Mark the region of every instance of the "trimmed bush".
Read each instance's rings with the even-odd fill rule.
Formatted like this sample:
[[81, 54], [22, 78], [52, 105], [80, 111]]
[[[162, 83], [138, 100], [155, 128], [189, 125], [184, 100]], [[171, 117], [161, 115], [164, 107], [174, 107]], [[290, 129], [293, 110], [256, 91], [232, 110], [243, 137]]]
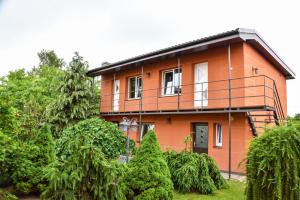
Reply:
[[120, 179], [123, 175], [125, 171], [125, 166], [117, 163], [116, 161], [112, 160], [124, 150], [125, 152], [124, 146], [125, 138], [114, 124], [98, 119], [87, 119], [67, 129], [63, 133], [62, 138], [59, 142], [59, 147], [64, 147], [59, 149], [59, 156], [57, 160], [49, 165], [45, 171], [45, 175], [49, 181], [49, 185], [43, 193], [42, 196], [43, 199], [52, 199], [59, 200], [63, 199], [74, 200], [96, 200], [101, 199], [105, 200], [124, 199], [122, 184], [120, 184]]
[[165, 156], [170, 170], [172, 179], [175, 189], [183, 193], [190, 192], [198, 192], [202, 194], [208, 194], [212, 193], [216, 189], [227, 187], [227, 184], [225, 180], [222, 176], [214, 161], [210, 157], [205, 154], [199, 154], [191, 152], [184, 151], [180, 153], [174, 152], [176, 151], [166, 152]]
[[[56, 150], [57, 148], [57, 155], [60, 159], [64, 159], [74, 153], [73, 150], [69, 146], [72, 144], [71, 141], [74, 141], [80, 138], [82, 134], [84, 134], [88, 143], [95, 146], [99, 147], [104, 154], [108, 158], [116, 158], [120, 155], [126, 153], [125, 146], [126, 138], [124, 134], [119, 129], [116, 124], [97, 118], [92, 118], [90, 119], [84, 120], [76, 124], [75, 125], [64, 130], [61, 136], [58, 140]], [[131, 149], [134, 149], [135, 143], [131, 140]], [[78, 149], [75, 149], [76, 152]]]
[[46, 183], [43, 177], [44, 176], [43, 171], [44, 167], [45, 167], [54, 160], [54, 146], [52, 136], [48, 125], [41, 128], [32, 141], [28, 141], [24, 142], [18, 140], [0, 132], [0, 175], [0, 186], [7, 187], [12, 186], [15, 191], [19, 193], [29, 193], [34, 192], [41, 191]]
[[172, 182], [170, 178], [170, 174], [169, 169], [162, 153], [155, 134], [153, 131], [149, 131], [143, 139], [140, 147], [137, 151], [135, 156], [131, 159], [128, 165], [128, 171], [125, 176], [123, 181], [126, 186], [126, 190], [125, 194], [127, 199], [144, 199], [151, 200], [153, 199], [168, 200], [173, 198], [173, 186]]
[[291, 124], [286, 127], [278, 127], [266, 130], [266, 132], [261, 136], [253, 140], [250, 146], [247, 158], [248, 162], [247, 167], [247, 186], [246, 191], [248, 200], [258, 200], [262, 199], [267, 200], [296, 200], [300, 199], [300, 123], [296, 124]]

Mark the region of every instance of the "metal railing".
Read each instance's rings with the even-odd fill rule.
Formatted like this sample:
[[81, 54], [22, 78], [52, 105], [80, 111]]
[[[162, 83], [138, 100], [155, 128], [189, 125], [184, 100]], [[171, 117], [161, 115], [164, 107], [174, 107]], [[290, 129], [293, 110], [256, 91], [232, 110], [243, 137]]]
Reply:
[[[180, 92], [174, 93], [169, 93], [165, 94], [165, 90], [174, 91], [175, 87], [176, 86], [142, 89], [140, 98], [131, 99], [128, 92], [122, 92], [114, 94], [110, 93], [106, 90], [101, 90], [100, 107], [100, 113], [107, 113], [148, 112], [175, 111], [192, 110], [197, 111], [227, 109], [231, 100], [231, 107], [239, 109], [260, 107], [267, 108], [276, 109], [280, 118], [284, 116], [277, 90], [276, 85], [273, 79], [264, 75], [260, 75], [258, 76], [251, 76], [231, 79], [232, 88], [229, 88], [228, 79], [180, 85]], [[231, 89], [231, 98], [229, 98], [229, 89]], [[149, 85], [144, 85], [143, 88], [149, 87]], [[145, 84], [146, 80], [142, 83]]]

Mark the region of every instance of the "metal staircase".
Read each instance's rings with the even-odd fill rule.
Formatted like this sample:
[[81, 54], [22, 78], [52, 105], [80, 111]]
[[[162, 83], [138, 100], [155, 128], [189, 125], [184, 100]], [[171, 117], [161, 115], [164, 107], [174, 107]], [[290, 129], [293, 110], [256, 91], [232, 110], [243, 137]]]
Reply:
[[253, 135], [256, 136], [260, 133], [262, 133], [266, 126], [271, 127], [269, 126], [274, 126], [285, 125], [286, 123], [286, 119], [285, 115], [283, 111], [282, 105], [278, 92], [275, 81], [273, 81], [273, 102], [274, 100], [273, 106], [269, 109], [263, 110], [261, 111], [247, 112], [247, 116]]

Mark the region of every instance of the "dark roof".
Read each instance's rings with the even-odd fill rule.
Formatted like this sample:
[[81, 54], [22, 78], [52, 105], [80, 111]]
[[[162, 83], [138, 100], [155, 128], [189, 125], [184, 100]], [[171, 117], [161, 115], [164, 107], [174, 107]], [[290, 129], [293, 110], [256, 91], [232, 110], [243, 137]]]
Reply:
[[282, 60], [270, 47], [260, 36], [254, 29], [248, 29], [238, 28], [233, 30], [202, 38], [173, 46], [155, 51], [112, 63], [106, 63], [100, 67], [95, 68], [88, 71], [87, 74], [89, 76], [98, 76], [104, 73], [110, 72], [112, 70], [119, 70], [120, 68], [127, 67], [131, 65], [137, 64], [159, 58], [159, 57], [168, 56], [176, 54], [181, 54], [185, 52], [191, 52], [201, 51], [213, 47], [241, 41], [248, 42], [253, 46], [276, 66], [281, 71], [285, 74], [287, 79], [291, 79], [295, 78], [295, 74]]

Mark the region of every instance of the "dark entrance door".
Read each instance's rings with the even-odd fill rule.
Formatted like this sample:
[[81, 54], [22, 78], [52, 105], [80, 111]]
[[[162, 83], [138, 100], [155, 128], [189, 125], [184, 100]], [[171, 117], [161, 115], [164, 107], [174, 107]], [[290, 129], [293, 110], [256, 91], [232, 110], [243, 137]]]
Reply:
[[208, 153], [208, 124], [206, 123], [194, 123], [193, 126], [193, 150], [194, 152], [203, 153]]

